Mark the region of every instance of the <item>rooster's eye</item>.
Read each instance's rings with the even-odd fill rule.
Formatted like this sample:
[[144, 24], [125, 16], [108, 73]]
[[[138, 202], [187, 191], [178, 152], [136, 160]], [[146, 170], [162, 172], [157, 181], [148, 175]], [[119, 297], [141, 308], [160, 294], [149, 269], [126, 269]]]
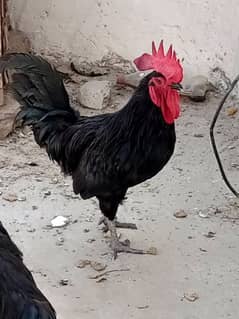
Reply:
[[164, 82], [162, 78], [158, 78], [154, 77], [155, 78], [152, 78], [150, 82], [150, 86], [162, 86]]

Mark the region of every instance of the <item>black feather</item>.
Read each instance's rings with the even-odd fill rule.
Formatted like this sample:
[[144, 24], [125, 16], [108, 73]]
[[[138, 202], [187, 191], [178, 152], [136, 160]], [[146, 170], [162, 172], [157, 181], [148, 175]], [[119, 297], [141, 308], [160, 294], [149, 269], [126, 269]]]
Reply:
[[55, 311], [47, 299], [37, 287], [33, 278], [30, 272], [23, 263], [23, 256], [21, 252], [12, 240], [0, 221], [0, 319], [56, 319]]
[[[34, 88], [40, 93], [43, 100], [49, 108], [53, 109], [56, 107], [59, 109], [68, 109], [71, 113], [72, 111], [69, 104], [69, 99], [63, 83], [61, 75], [58, 73], [54, 67], [41, 57], [28, 54], [18, 53], [13, 53], [5, 55], [1, 58], [0, 67], [0, 72], [10, 70], [14, 70], [14, 73], [24, 75], [28, 78], [30, 84], [30, 88]], [[17, 82], [13, 82], [13, 90], [16, 83]]]
[[59, 137], [63, 131], [77, 121], [79, 114], [70, 107], [68, 94], [65, 89], [62, 77], [55, 68], [41, 57], [28, 54], [14, 53], [3, 56], [0, 60], [0, 72], [11, 70], [12, 74], [11, 79], [10, 88], [14, 96], [21, 106], [21, 110], [15, 119], [22, 122], [23, 125], [32, 125], [36, 141], [41, 147], [45, 147], [50, 157], [60, 163], [60, 159], [62, 151], [59, 141]]

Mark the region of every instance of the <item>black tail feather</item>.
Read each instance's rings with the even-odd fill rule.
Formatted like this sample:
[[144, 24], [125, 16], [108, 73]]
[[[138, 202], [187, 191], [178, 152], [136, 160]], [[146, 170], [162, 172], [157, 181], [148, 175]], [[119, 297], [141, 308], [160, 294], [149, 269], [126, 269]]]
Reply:
[[[43, 104], [48, 105], [49, 110], [57, 107], [59, 109], [66, 109], [71, 112], [72, 112], [69, 102], [69, 98], [63, 83], [62, 78], [56, 69], [49, 63], [41, 57], [29, 54], [17, 53], [11, 53], [13, 54], [8, 54], [2, 57], [0, 61], [0, 73], [9, 70], [14, 70], [14, 73], [19, 75], [22, 77], [23, 75], [28, 78], [27, 88], [31, 90], [32, 89], [40, 93], [41, 101]], [[13, 90], [18, 87], [19, 91], [18, 93], [22, 96], [23, 100], [25, 100], [26, 90], [25, 92], [24, 87], [19, 87], [14, 79], [12, 85]], [[20, 80], [18, 76], [16, 80]]]
[[41, 57], [28, 54], [17, 53], [6, 55], [0, 58], [0, 72], [8, 71], [10, 70], [12, 74], [10, 84], [10, 88], [16, 100], [20, 103], [21, 109], [16, 119], [21, 121], [23, 125], [30, 125], [33, 130], [36, 142], [42, 147], [46, 147], [47, 152], [51, 159], [55, 160], [61, 164], [61, 156], [64, 151], [64, 146], [61, 142], [62, 133], [70, 126], [74, 124], [79, 119], [79, 113], [70, 107], [69, 98], [63, 83], [62, 77], [53, 66]]

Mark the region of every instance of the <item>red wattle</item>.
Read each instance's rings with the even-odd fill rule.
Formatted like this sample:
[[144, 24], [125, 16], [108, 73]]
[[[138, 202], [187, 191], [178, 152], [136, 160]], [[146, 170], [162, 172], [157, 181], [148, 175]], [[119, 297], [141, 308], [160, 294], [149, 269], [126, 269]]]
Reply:
[[178, 92], [174, 90], [169, 87], [168, 88], [157, 86], [151, 86], [150, 84], [149, 89], [149, 93], [152, 101], [155, 105], [161, 109], [162, 113], [164, 119], [167, 124], [171, 124], [175, 121], [174, 120], [178, 118], [180, 113], [180, 108], [179, 103], [180, 97]]

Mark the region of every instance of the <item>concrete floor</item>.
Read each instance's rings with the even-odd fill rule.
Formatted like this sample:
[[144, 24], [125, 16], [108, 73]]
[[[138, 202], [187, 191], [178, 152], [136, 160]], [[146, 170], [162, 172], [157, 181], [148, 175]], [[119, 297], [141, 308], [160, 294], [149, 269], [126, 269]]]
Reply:
[[[121, 207], [118, 216], [120, 220], [136, 222], [138, 226], [138, 231], [121, 230], [122, 238], [130, 238], [132, 246], [141, 248], [158, 247], [158, 256], [120, 255], [114, 262], [105, 238], [97, 225], [100, 214], [95, 199], [84, 201], [73, 195], [71, 179], [62, 177], [57, 166], [49, 161], [44, 151], [39, 149], [35, 144], [31, 134], [23, 135], [19, 132], [0, 144], [0, 190], [2, 194], [0, 198], [1, 219], [18, 245], [24, 253], [26, 263], [32, 271], [39, 286], [55, 307], [59, 319], [73, 319], [77, 318], [92, 319], [130, 318], [141, 319], [217, 319], [238, 317], [239, 287], [238, 251], [239, 233], [239, 213], [238, 204], [225, 186], [218, 171], [209, 140], [209, 124], [219, 101], [212, 96], [209, 102], [200, 104], [184, 103], [181, 117], [177, 122], [177, 147], [172, 160], [158, 176], [130, 190], [125, 205]], [[217, 127], [217, 138], [229, 177], [238, 187], [239, 165], [238, 150], [238, 114], [232, 119], [224, 111]], [[128, 270], [110, 273], [102, 283], [88, 277], [98, 273], [89, 266], [83, 269], [76, 268], [81, 259], [88, 259], [107, 264], [106, 270]], [[52, 218], [57, 215], [70, 216], [71, 223], [64, 228], [52, 229], [48, 227]], [[10, 192], [27, 200], [10, 202], [4, 199]], [[175, 218], [174, 213], [182, 209], [189, 215], [182, 219]], [[194, 293], [200, 298], [192, 303], [182, 296]], [[215, 232], [215, 237], [211, 238], [204, 237], [209, 232]], [[59, 281], [68, 279], [68, 285], [62, 286]], [[208, 218], [199, 217], [200, 210], [203, 216], [208, 212]], [[35, 162], [39, 166], [30, 166], [28, 162]], [[124, 96], [121, 103], [128, 97]]]

